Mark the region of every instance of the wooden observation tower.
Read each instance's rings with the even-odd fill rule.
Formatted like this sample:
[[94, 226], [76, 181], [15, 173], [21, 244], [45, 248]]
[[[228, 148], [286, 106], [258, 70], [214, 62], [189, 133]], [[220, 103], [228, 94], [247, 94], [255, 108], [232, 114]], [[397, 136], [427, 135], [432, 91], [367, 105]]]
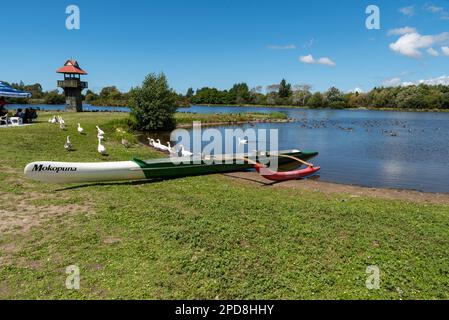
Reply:
[[82, 103], [82, 96], [81, 94], [83, 90], [88, 88], [88, 83], [81, 80], [81, 75], [87, 75], [87, 72], [81, 69], [77, 61], [75, 60], [68, 60], [63, 67], [57, 70], [57, 73], [61, 73], [64, 74], [64, 80], [58, 80], [57, 86], [63, 88], [65, 94], [66, 100], [66, 109], [71, 110], [75, 110], [78, 112], [83, 112]]

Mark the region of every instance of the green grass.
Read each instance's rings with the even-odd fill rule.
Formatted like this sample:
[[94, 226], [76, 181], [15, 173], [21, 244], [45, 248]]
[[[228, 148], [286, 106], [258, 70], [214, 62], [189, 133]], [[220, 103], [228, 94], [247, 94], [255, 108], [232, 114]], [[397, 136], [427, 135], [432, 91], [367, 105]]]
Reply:
[[[76, 151], [68, 153], [63, 149], [66, 133], [47, 122], [28, 127], [1, 129], [2, 145], [0, 152], [0, 215], [3, 224], [11, 219], [16, 222], [0, 233], [0, 298], [17, 299], [47, 298], [52, 299], [136, 298], [153, 299], [303, 299], [449, 299], [449, 207], [445, 206], [326, 194], [286, 188], [263, 187], [219, 175], [144, 183], [122, 183], [58, 186], [25, 180], [21, 173], [26, 163], [40, 159], [68, 161], [100, 161], [127, 160], [135, 156], [146, 159], [159, 156], [150, 149], [137, 144], [126, 150], [113, 136], [106, 141], [110, 157], [104, 158], [96, 153], [95, 124], [105, 127], [111, 137], [115, 133], [110, 121], [124, 119], [127, 115], [106, 113], [64, 114]], [[65, 289], [65, 267], [76, 264], [81, 269], [81, 290], [73, 291]], [[372, 291], [365, 288], [366, 269], [371, 264], [381, 268], [381, 289]], [[80, 122], [87, 133], [85, 137], [75, 132], [75, 122]]]
[[283, 120], [287, 120], [287, 115], [281, 112], [267, 113], [252, 112], [250, 113], [224, 114], [205, 114], [183, 113], [176, 113], [176, 120], [178, 125], [183, 125], [190, 124], [194, 121], [200, 121], [203, 123], [228, 123], [247, 122], [268, 121]]

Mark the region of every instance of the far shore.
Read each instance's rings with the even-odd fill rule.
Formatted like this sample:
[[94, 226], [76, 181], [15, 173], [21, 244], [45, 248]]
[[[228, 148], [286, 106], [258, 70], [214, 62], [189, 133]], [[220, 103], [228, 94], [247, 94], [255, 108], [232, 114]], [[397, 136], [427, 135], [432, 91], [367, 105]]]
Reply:
[[[410, 109], [388, 108], [368, 108], [364, 107], [354, 108], [326, 108], [328, 107], [315, 108], [307, 106], [278, 105], [258, 105], [244, 104], [240, 105], [232, 104], [195, 104], [188, 106], [181, 106], [178, 108], [189, 108], [194, 106], [207, 107], [225, 107], [248, 108], [281, 108], [292, 109], [315, 110], [335, 110], [358, 111], [364, 110], [375, 111], [386, 111], [409, 112], [433, 112], [444, 113], [449, 112], [449, 109]], [[95, 105], [84, 103], [85, 106], [88, 106], [102, 108], [131, 108], [128, 106], [105, 106]], [[14, 105], [19, 105], [25, 107], [29, 106], [31, 107], [41, 105], [48, 105], [40, 102], [32, 102], [27, 104], [11, 104]], [[56, 104], [47, 104], [51, 106], [56, 106]], [[85, 111], [88, 112], [93, 112], [91, 111]]]
[[260, 108], [284, 108], [293, 109], [316, 110], [339, 110], [358, 111], [362, 110], [377, 111], [387, 111], [410, 112], [449, 112], [449, 109], [410, 109], [388, 108], [368, 108], [364, 107], [354, 108], [325, 108], [327, 107], [316, 108], [305, 106], [276, 105], [255, 105], [245, 104], [241, 105], [223, 104], [196, 104], [193, 106], [212, 107], [240, 107], [245, 108], [249, 107]]

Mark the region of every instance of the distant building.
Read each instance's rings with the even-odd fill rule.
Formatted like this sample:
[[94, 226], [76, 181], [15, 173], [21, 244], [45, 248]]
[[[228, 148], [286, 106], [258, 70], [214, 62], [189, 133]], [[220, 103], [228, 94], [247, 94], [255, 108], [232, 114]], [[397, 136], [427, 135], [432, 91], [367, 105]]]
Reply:
[[58, 80], [57, 86], [63, 88], [66, 99], [66, 109], [70, 110], [74, 110], [78, 112], [83, 112], [82, 103], [82, 96], [81, 94], [83, 90], [88, 88], [88, 83], [81, 80], [81, 75], [87, 75], [87, 72], [80, 68], [79, 63], [75, 60], [67, 60], [63, 67], [57, 70], [57, 73], [61, 73], [64, 74], [64, 80]]

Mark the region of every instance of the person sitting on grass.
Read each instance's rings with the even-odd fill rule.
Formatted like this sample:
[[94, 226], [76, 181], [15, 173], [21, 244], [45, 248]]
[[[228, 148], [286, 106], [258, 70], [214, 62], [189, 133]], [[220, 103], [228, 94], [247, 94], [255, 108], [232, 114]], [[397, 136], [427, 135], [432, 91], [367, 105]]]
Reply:
[[23, 111], [24, 110], [20, 108], [19, 107], [14, 115], [14, 117], [17, 117], [22, 119], [23, 122], [24, 120], [24, 115], [25, 115]]
[[29, 121], [30, 123], [34, 121], [34, 120], [38, 118], [38, 116], [36, 110], [34, 108], [30, 108], [29, 113]]

